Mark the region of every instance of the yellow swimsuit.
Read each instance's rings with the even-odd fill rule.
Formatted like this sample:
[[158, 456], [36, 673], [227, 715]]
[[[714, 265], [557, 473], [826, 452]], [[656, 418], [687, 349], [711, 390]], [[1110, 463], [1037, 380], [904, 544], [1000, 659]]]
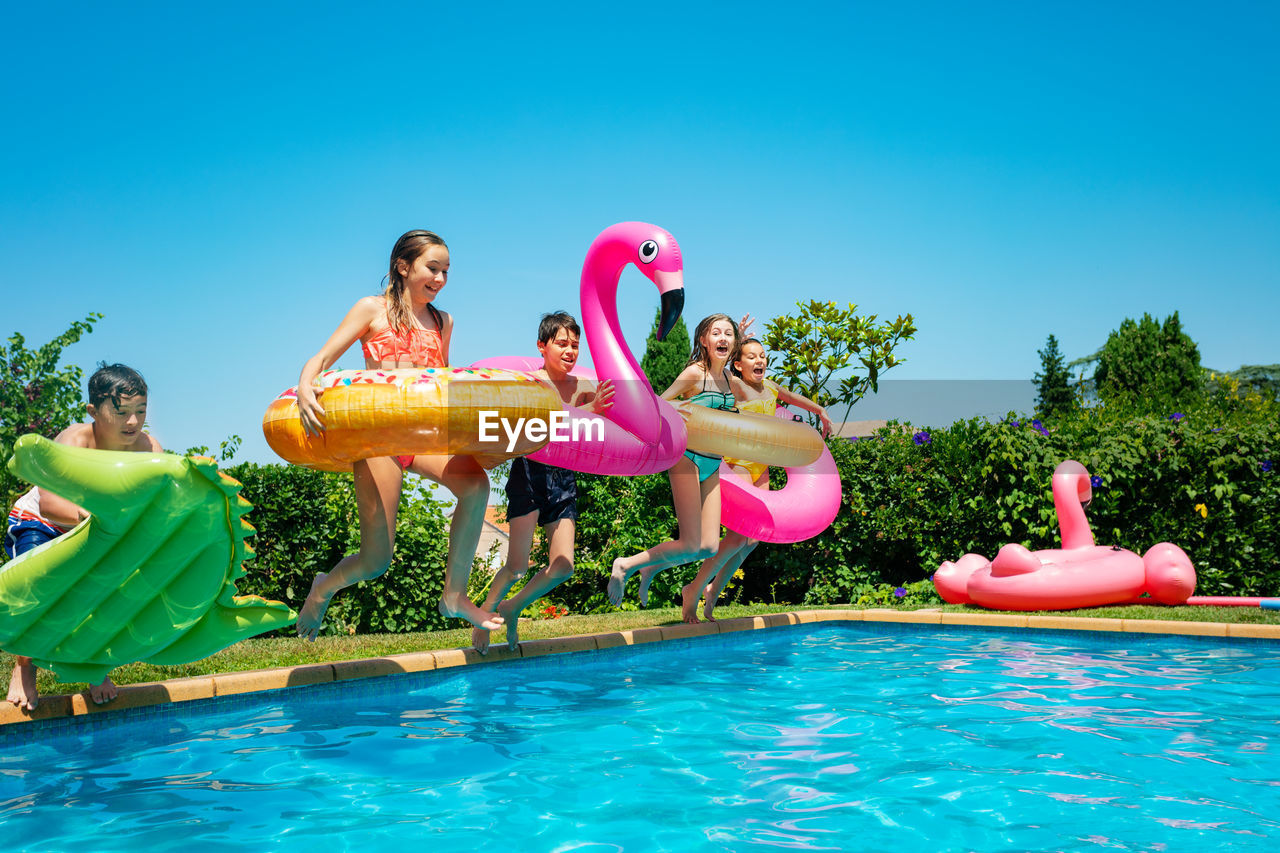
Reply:
[[[737, 407], [740, 412], [752, 412], [771, 416], [775, 414], [777, 405], [780, 386], [766, 378], [763, 385], [770, 396], [762, 398], [738, 403]], [[753, 462], [725, 457], [724, 461], [730, 466], [738, 466], [746, 469], [753, 483], [759, 480], [762, 475], [767, 472], [768, 468], [766, 464]]]

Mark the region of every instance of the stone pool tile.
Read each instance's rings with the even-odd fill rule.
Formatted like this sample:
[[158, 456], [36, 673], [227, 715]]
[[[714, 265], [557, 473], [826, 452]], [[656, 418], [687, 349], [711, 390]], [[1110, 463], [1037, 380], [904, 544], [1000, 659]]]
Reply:
[[514, 659], [521, 656], [519, 649], [513, 651], [508, 648], [505, 641], [490, 644], [487, 653], [483, 654], [471, 647], [442, 650], [435, 650], [429, 653], [435, 657], [435, 668], [439, 669]]
[[217, 675], [212, 677], [217, 696], [233, 695], [245, 693], [330, 682], [334, 680], [334, 671], [331, 664], [319, 664]]
[[[341, 661], [333, 662], [334, 680], [346, 680], [382, 676], [404, 674], [407, 670], [398, 662], [389, 657]], [[430, 668], [434, 668], [434, 659], [432, 659]]]
[[876, 621], [927, 624], [941, 624], [942, 612], [935, 610], [904, 610], [882, 609], [867, 609], [863, 615], [864, 621]]
[[78, 715], [100, 713], [131, 708], [137, 708], [176, 702], [212, 698], [216, 693], [213, 677], [204, 676], [158, 682], [121, 686], [116, 699], [102, 705], [93, 703], [87, 692], [72, 694], [70, 714]]
[[1166, 620], [1144, 620], [1128, 619], [1124, 621], [1123, 628], [1124, 632], [1209, 636], [1223, 637], [1227, 636], [1225, 623]]
[[779, 613], [763, 614], [760, 618], [763, 620], [765, 627], [777, 627], [798, 624], [799, 620], [794, 613], [788, 612]]
[[385, 656], [387, 660], [394, 662], [404, 673], [413, 673], [434, 670], [436, 666], [436, 660], [432, 652], [412, 652]]
[[735, 618], [722, 619], [718, 620], [719, 633], [723, 634], [733, 632], [753, 630], [764, 627], [763, 619], [758, 621], [758, 617], [733, 617]]
[[643, 628], [605, 634], [597, 635], [597, 648], [602, 649], [620, 646], [627, 646], [653, 642], [659, 642], [663, 639], [661, 629], [657, 627]]
[[694, 624], [683, 623], [661, 626], [661, 636], [663, 640], [669, 640], [712, 635], [721, 633], [717, 622], [701, 622]]
[[588, 651], [595, 651], [597, 647], [595, 635], [576, 635], [554, 638], [546, 638], [529, 640], [520, 642], [520, 651], [522, 656], [527, 658], [553, 654]]
[[1028, 615], [1027, 620], [1027, 627], [1044, 630], [1064, 630], [1109, 631], [1114, 632], [1123, 631], [1124, 620], [1116, 618], [1075, 617]]
[[1028, 614], [964, 612], [943, 611], [940, 624], [1027, 628], [1028, 624]]
[[842, 610], [811, 610], [797, 611], [793, 613], [800, 624], [816, 623], [830, 621], [863, 621], [863, 611], [857, 610]]
[[1271, 624], [1226, 623], [1227, 636], [1247, 638], [1280, 640], [1280, 625]]
[[72, 715], [72, 697], [67, 695], [39, 696], [39, 702], [34, 712], [21, 711], [7, 702], [0, 702], [0, 725], [28, 722], [38, 720], [66, 717]]

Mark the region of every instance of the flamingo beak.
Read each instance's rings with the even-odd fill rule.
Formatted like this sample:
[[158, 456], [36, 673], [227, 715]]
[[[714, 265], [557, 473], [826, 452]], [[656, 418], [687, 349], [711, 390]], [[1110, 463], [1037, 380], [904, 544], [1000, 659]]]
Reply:
[[661, 293], [661, 311], [659, 328], [657, 334], [657, 340], [662, 341], [671, 330], [681, 315], [683, 309], [685, 297], [684, 290], [681, 288]]

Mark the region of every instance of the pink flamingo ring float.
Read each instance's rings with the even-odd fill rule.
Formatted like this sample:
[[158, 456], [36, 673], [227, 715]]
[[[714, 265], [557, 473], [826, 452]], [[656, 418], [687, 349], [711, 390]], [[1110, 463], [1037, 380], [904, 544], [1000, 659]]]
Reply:
[[935, 587], [945, 601], [958, 604], [975, 604], [992, 609], [1027, 611], [1084, 608], [1110, 604], [1135, 603], [1145, 594], [1158, 603], [1173, 605], [1185, 603], [1194, 591], [1197, 577], [1190, 559], [1180, 547], [1166, 542], [1154, 545], [1142, 556], [1115, 546], [1096, 546], [1084, 510], [1091, 498], [1090, 474], [1081, 463], [1069, 459], [1056, 466], [1051, 487], [1061, 533], [1062, 548], [1032, 551], [1017, 543], [1004, 544], [993, 561], [971, 552], [954, 562], [943, 562], [933, 577]]
[[[615, 390], [612, 407], [603, 417], [569, 406], [566, 433], [581, 437], [575, 441], [552, 441], [528, 458], [579, 472], [613, 475], [637, 475], [668, 470], [686, 449], [687, 434], [680, 412], [656, 395], [621, 333], [617, 310], [617, 288], [624, 268], [631, 263], [657, 287], [661, 296], [661, 315], [658, 338], [664, 338], [681, 314], [684, 300], [682, 256], [675, 238], [663, 228], [643, 222], [622, 222], [609, 227], [598, 235], [587, 251], [581, 277], [581, 319], [598, 378], [613, 380]], [[505, 355], [478, 361], [472, 366], [530, 371], [542, 367], [539, 359]], [[603, 441], [592, 425], [603, 420]], [[572, 373], [589, 377], [592, 371], [576, 367]]]
[[[805, 466], [785, 468], [788, 482], [781, 489], [769, 490], [757, 488], [747, 478], [722, 462], [720, 469], [722, 504], [722, 522], [727, 528], [750, 538], [777, 544], [785, 544], [803, 541], [819, 534], [829, 526], [839, 511], [842, 498], [842, 488], [839, 473], [833, 457], [824, 443], [817, 459]], [[779, 405], [775, 416], [790, 420], [793, 416], [789, 409]]]

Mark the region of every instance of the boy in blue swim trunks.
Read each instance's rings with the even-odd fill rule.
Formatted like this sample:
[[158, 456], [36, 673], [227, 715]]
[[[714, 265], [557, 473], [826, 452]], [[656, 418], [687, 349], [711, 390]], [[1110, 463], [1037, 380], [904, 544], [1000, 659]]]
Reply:
[[[572, 576], [577, 513], [575, 472], [516, 457], [506, 487], [510, 532], [507, 561], [492, 581], [482, 609], [497, 612], [504, 617], [509, 648], [516, 649], [518, 642], [518, 616], [526, 607]], [[575, 318], [563, 311], [543, 316], [538, 333], [538, 349], [544, 360], [542, 369], [535, 374], [557, 390], [563, 403], [601, 414], [610, 408], [614, 391], [611, 381], [596, 382], [570, 375], [579, 355], [580, 328]], [[534, 532], [538, 526], [543, 527], [549, 549], [549, 564], [526, 583], [513, 598], [503, 600], [515, 582], [527, 573]], [[483, 653], [488, 651], [489, 631], [477, 626], [471, 635], [474, 648]]]
[[[54, 441], [71, 446], [118, 451], [162, 452], [159, 442], [143, 430], [146, 418], [147, 386], [141, 375], [125, 365], [101, 363], [88, 382], [89, 402], [85, 407], [93, 422], [74, 424], [61, 432]], [[84, 509], [52, 493], [33, 487], [16, 501], [9, 514], [3, 549], [11, 557], [16, 557], [69, 531], [90, 515]], [[32, 712], [37, 706], [36, 668], [31, 658], [18, 656], [11, 678], [7, 701], [21, 709]], [[108, 676], [101, 684], [90, 687], [90, 698], [100, 705], [117, 697], [117, 688]]]

